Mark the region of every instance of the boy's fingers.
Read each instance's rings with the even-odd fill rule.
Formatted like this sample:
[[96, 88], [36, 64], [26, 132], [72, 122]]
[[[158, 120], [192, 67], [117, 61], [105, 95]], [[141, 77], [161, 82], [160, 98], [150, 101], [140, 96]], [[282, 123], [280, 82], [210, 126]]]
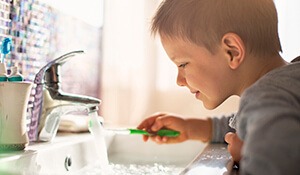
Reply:
[[148, 141], [149, 137], [145, 135], [143, 135], [143, 141], [146, 141], [144, 142]]
[[142, 122], [142, 123], [137, 126], [138, 129], [146, 129], [151, 127], [155, 121], [155, 117], [150, 117], [152, 118], [148, 118]]
[[152, 141], [157, 143], [158, 144], [163, 144], [164, 142], [162, 137], [158, 136], [152, 136], [150, 137], [149, 137]]
[[136, 127], [139, 129], [149, 129], [151, 128], [153, 124], [155, 124], [157, 118], [166, 114], [163, 113], [158, 113], [151, 115], [151, 116], [143, 121], [141, 121], [143, 122]]
[[164, 117], [160, 117], [162, 116], [158, 117], [157, 117], [154, 124], [152, 125], [151, 130], [153, 131], [157, 131], [164, 127], [165, 127], [164, 121]]
[[161, 129], [162, 128], [169, 128], [169, 127], [172, 123], [172, 118], [168, 117], [160, 116], [156, 118], [155, 122], [151, 128], [152, 131], [157, 131]]
[[233, 136], [234, 138], [235, 133], [231, 132], [228, 132], [225, 136], [224, 140], [229, 144], [232, 140]]
[[149, 125], [150, 127], [153, 122], [153, 119], [149, 118], [150, 119], [147, 119], [143, 121], [142, 120], [142, 124], [141, 122], [137, 127], [139, 129], [143, 129], [148, 127]]

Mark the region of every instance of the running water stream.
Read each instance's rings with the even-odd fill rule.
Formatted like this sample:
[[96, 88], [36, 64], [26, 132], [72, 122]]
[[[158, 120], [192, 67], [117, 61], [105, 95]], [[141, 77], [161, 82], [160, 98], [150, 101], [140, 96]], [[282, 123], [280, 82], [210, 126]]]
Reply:
[[97, 155], [102, 173], [100, 174], [106, 175], [110, 173], [111, 172], [111, 168], [109, 167], [109, 163], [108, 159], [107, 150], [105, 139], [105, 131], [102, 125], [99, 121], [97, 111], [93, 111], [89, 113], [90, 120], [89, 125], [89, 129], [90, 133], [94, 136], [95, 145], [96, 147]]

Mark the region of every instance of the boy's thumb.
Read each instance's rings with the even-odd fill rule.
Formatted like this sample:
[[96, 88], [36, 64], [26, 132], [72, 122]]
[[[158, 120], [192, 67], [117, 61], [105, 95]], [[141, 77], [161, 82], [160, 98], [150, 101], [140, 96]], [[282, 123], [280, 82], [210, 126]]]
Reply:
[[152, 131], [157, 131], [161, 129], [163, 127], [164, 127], [163, 121], [163, 117], [157, 117], [152, 127], [151, 128]]

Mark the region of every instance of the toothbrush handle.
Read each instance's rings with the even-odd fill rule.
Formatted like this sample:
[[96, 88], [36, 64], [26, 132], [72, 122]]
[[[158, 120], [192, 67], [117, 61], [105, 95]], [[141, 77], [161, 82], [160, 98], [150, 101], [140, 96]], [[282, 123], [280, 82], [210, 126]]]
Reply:
[[180, 132], [172, 130], [164, 129], [160, 129], [162, 130], [157, 131], [156, 135], [170, 137], [176, 137], [180, 135]]
[[180, 135], [180, 132], [172, 130], [164, 129], [162, 129], [158, 131], [155, 133], [150, 133], [144, 130], [136, 129], [128, 129], [130, 134], [139, 134], [151, 136], [158, 135], [162, 137], [164, 136], [169, 137], [176, 137]]

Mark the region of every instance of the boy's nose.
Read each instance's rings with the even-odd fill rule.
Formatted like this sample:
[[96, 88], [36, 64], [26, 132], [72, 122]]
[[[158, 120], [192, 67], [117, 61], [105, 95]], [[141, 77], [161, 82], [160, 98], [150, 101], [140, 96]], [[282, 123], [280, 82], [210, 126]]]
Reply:
[[178, 73], [177, 78], [177, 85], [180, 86], [186, 86], [187, 85], [185, 77], [183, 76], [182, 75], [179, 71]]

